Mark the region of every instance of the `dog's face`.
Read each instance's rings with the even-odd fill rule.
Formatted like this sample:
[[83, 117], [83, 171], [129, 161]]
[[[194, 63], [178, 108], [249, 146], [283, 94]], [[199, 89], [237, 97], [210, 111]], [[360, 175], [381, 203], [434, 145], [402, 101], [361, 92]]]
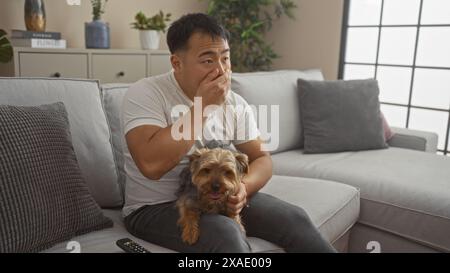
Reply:
[[232, 195], [237, 192], [242, 176], [248, 173], [248, 158], [245, 154], [231, 152], [233, 151], [218, 148], [212, 149], [208, 149], [204, 148], [196, 151], [190, 156], [190, 168], [192, 176], [192, 182], [197, 188], [200, 198], [207, 202], [217, 203], [225, 201], [228, 195]]

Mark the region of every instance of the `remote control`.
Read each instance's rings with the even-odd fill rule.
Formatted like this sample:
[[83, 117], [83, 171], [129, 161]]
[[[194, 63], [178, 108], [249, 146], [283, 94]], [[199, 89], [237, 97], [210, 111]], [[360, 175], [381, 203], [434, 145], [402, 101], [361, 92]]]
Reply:
[[152, 253], [146, 249], [145, 248], [134, 241], [128, 238], [124, 238], [117, 241], [116, 240], [116, 245], [128, 253]]

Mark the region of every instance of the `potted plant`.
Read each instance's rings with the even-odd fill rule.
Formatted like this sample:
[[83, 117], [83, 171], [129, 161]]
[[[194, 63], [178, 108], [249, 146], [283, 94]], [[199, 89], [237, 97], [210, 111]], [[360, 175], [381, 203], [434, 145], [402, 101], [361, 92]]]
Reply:
[[279, 57], [273, 50], [271, 45], [268, 44], [264, 38], [265, 33], [271, 30], [274, 17], [278, 19], [285, 15], [291, 19], [295, 19], [293, 14], [296, 4], [291, 0], [248, 0], [244, 1], [228, 0], [208, 0], [209, 4], [207, 13], [215, 18], [230, 32], [231, 38], [229, 42], [231, 50], [231, 60], [234, 72], [246, 72], [264, 70], [270, 70], [272, 64], [272, 60]]
[[105, 11], [105, 7], [107, 0], [91, 0], [92, 8], [93, 21], [85, 24], [85, 36], [86, 48], [110, 48], [110, 37], [109, 24], [101, 20], [101, 16]]
[[160, 33], [161, 31], [165, 33], [167, 27], [166, 22], [170, 21], [171, 13], [165, 14], [161, 11], [152, 17], [148, 17], [141, 11], [135, 15], [135, 22], [131, 23], [133, 29], [138, 29], [139, 31], [141, 45], [142, 49], [158, 49], [160, 41]]
[[6, 36], [7, 35], [5, 31], [2, 29], [0, 29], [0, 62], [3, 63], [8, 63], [12, 58], [13, 54], [13, 50], [11, 45], [9, 41]]

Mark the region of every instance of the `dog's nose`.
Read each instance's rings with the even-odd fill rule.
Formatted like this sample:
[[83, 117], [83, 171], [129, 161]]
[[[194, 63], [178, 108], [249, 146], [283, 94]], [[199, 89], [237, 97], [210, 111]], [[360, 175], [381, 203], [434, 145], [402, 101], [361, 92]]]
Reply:
[[220, 183], [218, 182], [213, 182], [211, 186], [212, 190], [212, 191], [217, 192], [220, 190]]

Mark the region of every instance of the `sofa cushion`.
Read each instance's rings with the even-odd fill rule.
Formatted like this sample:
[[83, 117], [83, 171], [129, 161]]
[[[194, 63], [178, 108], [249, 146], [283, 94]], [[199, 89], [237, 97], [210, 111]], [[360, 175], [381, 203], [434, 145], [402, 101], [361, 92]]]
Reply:
[[100, 93], [97, 81], [89, 80], [84, 80], [29, 78], [0, 78], [0, 100], [2, 104], [31, 106], [51, 103], [59, 101], [64, 103], [68, 113], [73, 144], [80, 168], [92, 195], [99, 205], [103, 207], [112, 207], [122, 205], [123, 201], [118, 183], [118, 178], [110, 141], [110, 133], [100, 98]]
[[308, 214], [312, 221], [322, 234], [329, 242], [334, 243], [344, 234], [349, 230], [358, 219], [360, 210], [359, 191], [357, 188], [347, 185], [330, 181], [298, 177], [274, 175], [267, 185], [260, 191], [279, 198], [285, 201], [303, 208]]
[[[104, 209], [102, 213], [112, 220], [114, 224], [113, 227], [93, 232], [80, 236], [75, 237], [68, 241], [60, 243], [49, 249], [42, 252], [47, 253], [66, 253], [74, 250], [83, 253], [122, 253], [125, 252], [116, 245], [116, 241], [123, 238], [130, 238], [143, 246], [152, 252], [161, 253], [173, 253], [174, 251], [149, 243], [134, 236], [127, 232], [123, 223], [122, 216], [122, 211], [119, 209]], [[76, 246], [75, 248], [80, 247], [77, 249], [71, 248], [72, 244]]]
[[131, 84], [125, 84], [116, 83], [112, 84], [105, 84], [101, 86], [102, 94], [102, 99], [104, 106], [105, 112], [110, 126], [112, 138], [112, 143], [114, 155], [116, 162], [118, 170], [119, 178], [119, 183], [123, 189], [125, 188], [126, 174], [124, 167], [124, 163], [123, 146], [125, 142], [125, 138], [123, 134], [121, 119], [120, 115], [123, 99], [124, 96]]
[[50, 247], [56, 243], [67, 240], [74, 236], [111, 226], [112, 222], [104, 216], [90, 194], [82, 175], [71, 142], [70, 129], [66, 110], [63, 103], [59, 102], [54, 104], [28, 107], [0, 105], [0, 213], [2, 221], [0, 221], [0, 252], [35, 252]]
[[360, 222], [433, 247], [440, 250], [450, 251], [450, 238], [449, 234], [450, 226], [450, 158], [433, 154], [400, 148], [390, 147], [389, 149], [327, 154], [304, 155], [301, 150], [296, 150], [273, 155], [274, 172], [279, 175], [290, 175], [330, 180], [358, 187], [361, 191], [361, 209]]
[[[272, 143], [278, 142], [278, 147], [270, 152], [274, 153], [303, 147], [303, 138], [300, 113], [299, 96], [297, 89], [297, 79], [300, 78], [310, 80], [323, 80], [323, 76], [320, 70], [307, 70], [303, 71], [285, 70], [286, 71], [263, 72], [241, 73], [233, 73], [231, 89], [235, 92], [240, 95], [250, 104], [257, 108], [263, 105], [267, 107], [267, 112], [270, 113], [271, 105], [279, 105], [279, 119], [274, 120], [275, 124], [270, 123], [272, 115], [268, 115], [269, 124], [266, 126], [276, 139], [271, 139]], [[261, 131], [263, 139], [267, 139], [266, 132]], [[278, 132], [274, 130], [274, 126], [279, 128]], [[261, 124], [257, 127], [261, 129]], [[259, 118], [257, 114], [258, 120], [259, 124]]]
[[[283, 199], [295, 205], [302, 207], [309, 215], [312, 221], [319, 229], [326, 239], [333, 243], [337, 241], [357, 220], [359, 212], [359, 192], [356, 188], [342, 184], [323, 180], [274, 176], [272, 179], [261, 191]], [[122, 213], [120, 210], [104, 210], [105, 215], [114, 220], [114, 227], [77, 237], [72, 239], [80, 243], [82, 252], [122, 252], [115, 244], [115, 241], [122, 238], [129, 237], [142, 245], [152, 252], [173, 252], [172, 250], [144, 241], [133, 236], [127, 232], [123, 224]], [[253, 252], [284, 252], [279, 246], [259, 238], [249, 237], [248, 239]], [[45, 252], [66, 252], [67, 242], [58, 245]]]
[[300, 96], [300, 106], [304, 138], [304, 153], [324, 153], [387, 148], [378, 98], [379, 92], [377, 81], [372, 79], [364, 80], [310, 81], [299, 79], [298, 85]]

